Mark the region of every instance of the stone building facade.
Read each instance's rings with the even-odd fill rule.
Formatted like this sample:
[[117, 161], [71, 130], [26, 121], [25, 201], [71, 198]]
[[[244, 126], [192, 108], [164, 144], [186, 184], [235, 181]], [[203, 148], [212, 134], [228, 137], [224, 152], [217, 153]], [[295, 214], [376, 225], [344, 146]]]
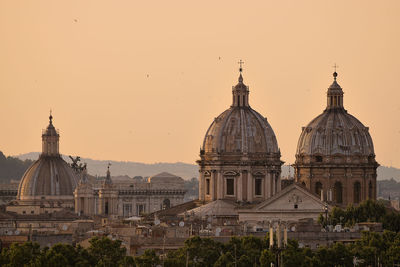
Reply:
[[280, 152], [274, 132], [267, 119], [249, 106], [249, 88], [243, 83], [242, 68], [240, 74], [237, 85], [232, 88], [233, 100], [231, 107], [215, 118], [206, 133], [200, 153], [199, 168], [199, 199], [208, 202], [221, 199], [233, 200], [239, 202], [260, 202], [280, 191], [280, 177], [282, 161], [280, 159]]
[[369, 132], [369, 128], [364, 126], [358, 119], [351, 115], [344, 109], [343, 100], [343, 90], [337, 82], [337, 74], [335, 71], [334, 76], [334, 80], [327, 92], [327, 106], [323, 113], [315, 118], [305, 127], [303, 127], [298, 143], [296, 154], [296, 160], [294, 165], [296, 181], [302, 184], [311, 191], [336, 205], [345, 206], [348, 204], [357, 204], [367, 199], [376, 199], [376, 189], [377, 167], [380, 165], [376, 162], [372, 139]]
[[81, 215], [86, 215], [117, 216], [121, 217], [138, 216], [147, 213], [151, 213], [160, 210], [169, 208], [183, 203], [185, 193], [184, 184], [184, 180], [180, 177], [164, 172], [150, 177], [144, 181], [136, 181], [130, 178], [124, 181], [113, 182], [108, 168], [106, 178], [100, 185], [96, 183], [95, 184], [89, 183], [84, 172], [77, 187], [74, 192], [75, 202], [75, 212]]

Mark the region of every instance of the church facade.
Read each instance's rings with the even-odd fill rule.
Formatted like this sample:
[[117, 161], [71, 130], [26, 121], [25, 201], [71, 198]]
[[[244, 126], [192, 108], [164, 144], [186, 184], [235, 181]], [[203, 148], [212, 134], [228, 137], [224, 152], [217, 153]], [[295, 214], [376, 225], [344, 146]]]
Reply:
[[91, 216], [95, 215], [124, 217], [137, 216], [169, 208], [183, 203], [185, 193], [184, 184], [184, 180], [180, 177], [164, 172], [150, 177], [144, 181], [133, 181], [113, 182], [108, 167], [106, 179], [100, 185], [89, 183], [85, 172], [82, 173], [81, 178], [74, 192], [75, 204], [75, 212], [80, 215], [84, 215]]
[[369, 128], [364, 126], [360, 121], [345, 110], [343, 102], [343, 90], [337, 82], [337, 74], [335, 71], [333, 84], [327, 90], [327, 106], [325, 110], [305, 127], [303, 127], [298, 143], [296, 154], [295, 169], [295, 180], [314, 193], [321, 196], [325, 200], [339, 206], [346, 206], [350, 204], [357, 204], [368, 199], [376, 199], [376, 181], [378, 164], [375, 159], [373, 142], [369, 132]]

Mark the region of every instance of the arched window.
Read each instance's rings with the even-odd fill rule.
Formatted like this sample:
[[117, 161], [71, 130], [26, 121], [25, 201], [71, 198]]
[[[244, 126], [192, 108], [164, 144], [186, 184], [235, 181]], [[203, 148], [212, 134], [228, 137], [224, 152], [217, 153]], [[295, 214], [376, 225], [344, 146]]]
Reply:
[[323, 187], [322, 188], [322, 183], [320, 182], [316, 182], [315, 185], [315, 193], [319, 196], [321, 196], [321, 192]]
[[342, 194], [343, 196], [343, 190], [341, 182], [336, 182], [334, 185], [334, 201], [337, 203], [343, 203], [343, 199]]
[[167, 209], [170, 208], [170, 200], [168, 199], [164, 199], [163, 202], [163, 209]]
[[354, 183], [353, 193], [353, 197], [354, 203], [360, 203], [361, 199], [361, 186], [360, 181], [359, 183], [358, 181]]
[[369, 182], [368, 197], [369, 199], [373, 199], [373, 186], [371, 181]]
[[306, 187], [306, 183], [304, 181], [301, 183], [303, 187]]

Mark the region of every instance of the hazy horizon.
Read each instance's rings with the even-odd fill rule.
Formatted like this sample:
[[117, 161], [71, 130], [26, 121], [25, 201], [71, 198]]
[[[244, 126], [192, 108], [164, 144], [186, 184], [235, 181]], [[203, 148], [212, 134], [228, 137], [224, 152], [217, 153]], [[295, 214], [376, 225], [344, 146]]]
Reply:
[[191, 2], [171, 0], [167, 2], [105, 1], [101, 0], [57, 2], [42, 0], [21, 2], [15, 1], [0, 1], [0, 88], [2, 93], [0, 120], [0, 150], [11, 156], [41, 150], [41, 132], [48, 124], [49, 109], [53, 109], [54, 125], [60, 132], [60, 153], [88, 158], [149, 163], [160, 162], [175, 162], [194, 163], [199, 157], [199, 149], [211, 121], [231, 105], [231, 87], [237, 83], [239, 59], [244, 61], [244, 81], [250, 90], [250, 106], [268, 119], [275, 133], [285, 164], [293, 163], [298, 139], [302, 128], [325, 109], [326, 91], [332, 81], [333, 64], [338, 63], [338, 82], [344, 90], [344, 107], [369, 128], [374, 143], [376, 158], [381, 165], [400, 167], [400, 111], [398, 78], [400, 74], [400, 2], [392, 0], [383, 2], [361, 1], [256, 1], [249, 3], [238, 1], [213, 1]]

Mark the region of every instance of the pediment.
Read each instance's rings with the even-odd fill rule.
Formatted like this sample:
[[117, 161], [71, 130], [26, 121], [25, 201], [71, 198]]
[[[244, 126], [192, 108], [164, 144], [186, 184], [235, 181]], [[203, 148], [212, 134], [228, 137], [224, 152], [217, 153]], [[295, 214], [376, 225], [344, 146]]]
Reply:
[[259, 212], [268, 211], [280, 211], [284, 212], [295, 211], [297, 212], [302, 211], [322, 211], [326, 203], [322, 201], [315, 195], [302, 186], [295, 184], [289, 186], [274, 196], [261, 203], [254, 207], [251, 211]]
[[237, 176], [238, 174], [238, 172], [234, 171], [227, 171], [223, 172], [223, 175], [226, 176]]
[[254, 176], [265, 176], [265, 172], [258, 171], [251, 174]]
[[204, 176], [211, 176], [211, 172], [209, 171], [205, 171], [204, 174]]

